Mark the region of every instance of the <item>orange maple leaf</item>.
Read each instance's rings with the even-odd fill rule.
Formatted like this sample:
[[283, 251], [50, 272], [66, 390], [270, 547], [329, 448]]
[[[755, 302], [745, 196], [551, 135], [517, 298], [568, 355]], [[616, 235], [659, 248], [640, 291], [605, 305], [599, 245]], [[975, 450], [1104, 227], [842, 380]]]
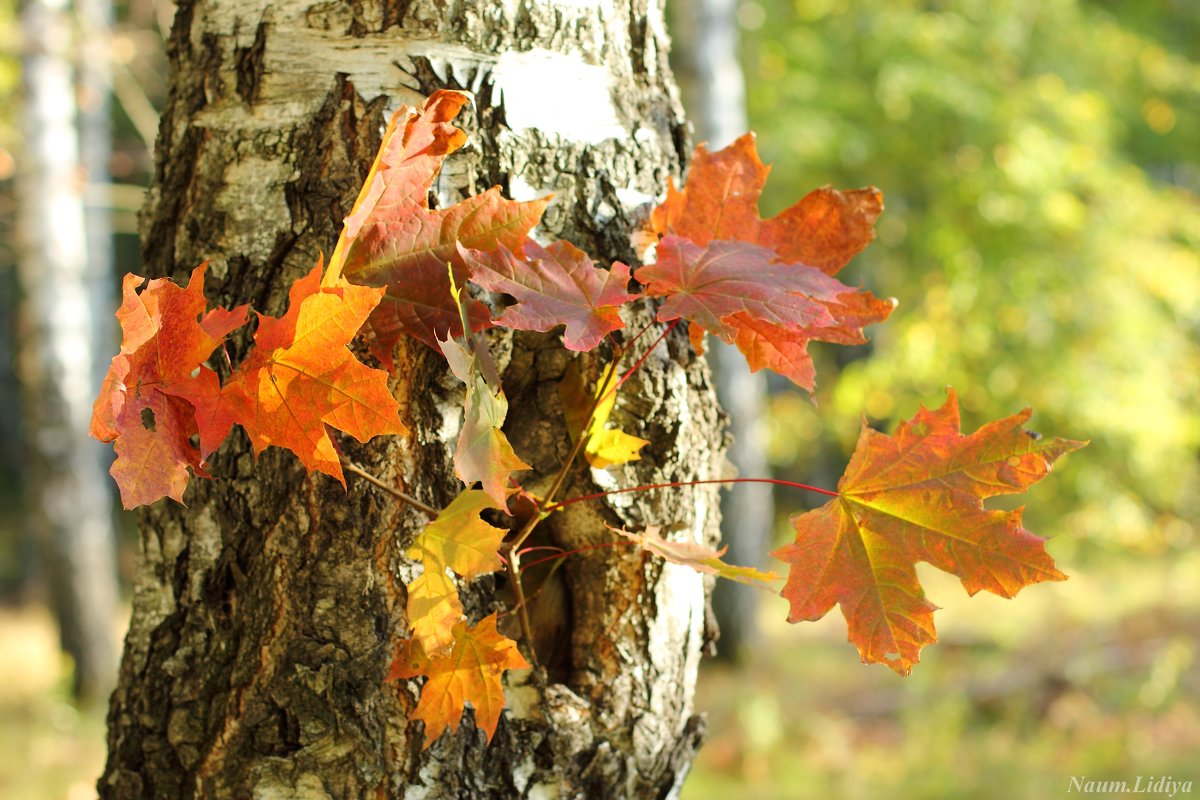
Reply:
[[399, 405], [387, 387], [387, 373], [365, 366], [346, 347], [378, 303], [383, 289], [354, 286], [341, 279], [321, 286], [322, 265], [318, 263], [311, 272], [291, 286], [288, 311], [280, 318], [259, 315], [259, 326], [255, 336], [256, 346], [221, 390], [221, 403], [210, 418], [200, 417], [201, 434], [222, 439], [234, 422], [243, 426], [257, 455], [270, 444], [290, 449], [310, 471], [323, 471], [345, 484], [339, 458], [326, 429], [326, 424], [365, 442], [377, 435], [407, 433], [398, 416]]
[[763, 220], [758, 216], [758, 201], [770, 170], [757, 156], [754, 133], [747, 133], [722, 150], [712, 153], [702, 144], [698, 145], [691, 159], [686, 186], [678, 191], [670, 180], [666, 200], [652, 212], [648, 230], [658, 237], [673, 235], [688, 239], [702, 247], [715, 240], [732, 240], [756, 243], [774, 251], [779, 261], [806, 264], [833, 276], [875, 237], [874, 224], [883, 210], [882, 193], [873, 187], [845, 192], [826, 187], [812, 191], [801, 200], [771, 219]]
[[197, 414], [207, 415], [220, 388], [216, 374], [202, 364], [230, 331], [244, 323], [247, 307], [208, 310], [203, 291], [205, 264], [195, 268], [185, 289], [164, 278], [149, 281], [129, 273], [123, 279], [122, 304], [116, 315], [123, 331], [123, 342], [104, 379], [94, 407], [89, 433], [102, 441], [115, 441], [116, 459], [110, 470], [118, 485], [125, 509], [147, 504], [165, 496], [180, 502], [189, 479], [188, 469], [198, 476], [208, 477], [201, 464], [221, 441], [202, 436], [199, 451], [188, 439], [197, 432]]
[[489, 743], [494, 734], [504, 703], [502, 675], [508, 669], [526, 669], [530, 667], [517, 648], [516, 643], [498, 632], [496, 615], [491, 615], [472, 628], [465, 620], [453, 628], [453, 646], [446, 654], [429, 658], [415, 639], [399, 642], [396, 656], [387, 679], [392, 680], [428, 676], [412, 718], [425, 722], [424, 748], [428, 748], [448, 728], [457, 732], [466, 703], [473, 705], [477, 726], [485, 731]]
[[791, 565], [783, 596], [790, 601], [789, 622], [819, 619], [839, 603], [863, 662], [883, 663], [905, 676], [918, 661], [921, 648], [937, 641], [933, 618], [934, 605], [926, 600], [913, 564], [923, 560], [959, 577], [970, 595], [982, 589], [1010, 599], [1023, 587], [1036, 582], [1067, 579], [1044, 549], [1044, 541], [1021, 525], [1022, 509], [1006, 511], [984, 509], [983, 498], [1021, 492], [1046, 476], [1057, 458], [1088, 443], [1058, 438], [1047, 440], [1021, 429], [1032, 413], [1028, 409], [963, 436], [960, 431], [957, 397], [952, 389], [944, 406], [934, 411], [923, 409], [889, 436], [865, 427], [839, 486], [839, 497], [820, 508], [791, 518], [797, 539], [772, 554]]
[[[410, 334], [437, 350], [437, 339], [464, 335], [458, 309], [451, 297], [447, 264], [451, 264], [456, 282], [460, 285], [467, 279], [467, 269], [458, 246], [487, 252], [501, 245], [518, 250], [550, 201], [549, 197], [523, 203], [502, 198], [498, 186], [441, 210], [428, 207], [428, 191], [446, 157], [464, 144], [467, 136], [449, 124], [470, 99], [463, 91], [439, 90], [431, 95], [421, 110], [404, 105], [393, 114], [374, 164], [335, 249], [326, 283], [343, 276], [356, 284], [387, 288], [385, 297], [370, 319], [373, 351], [389, 366], [392, 347], [402, 334]], [[474, 331], [491, 325], [488, 309], [476, 300], [467, 300], [467, 316]]]
[[655, 264], [638, 268], [634, 277], [647, 285], [647, 295], [667, 297], [657, 316], [660, 322], [683, 318], [694, 323], [689, 332], [693, 345], [700, 351], [705, 330], [740, 348], [753, 371], [768, 367], [812, 392], [815, 373], [806, 345], [813, 340], [855, 345], [866, 341], [862, 327], [887, 319], [895, 304], [843, 284], [831, 277], [874, 238], [873, 224], [882, 209], [882, 195], [873, 188], [844, 193], [827, 187], [815, 191], [777, 216], [765, 221], [758, 216], [758, 201], [769, 170], [758, 158], [751, 133], [714, 154], [698, 146], [683, 191], [669, 185], [666, 200], [652, 212], [647, 232], [652, 240], [660, 239]]

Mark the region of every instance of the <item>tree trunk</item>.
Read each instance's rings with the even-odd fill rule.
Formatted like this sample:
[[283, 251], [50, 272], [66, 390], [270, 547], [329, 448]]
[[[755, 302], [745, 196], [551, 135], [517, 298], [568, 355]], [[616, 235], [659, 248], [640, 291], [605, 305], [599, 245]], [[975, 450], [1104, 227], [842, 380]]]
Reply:
[[117, 605], [116, 564], [110, 483], [104, 469], [108, 453], [87, 435], [98, 356], [90, 271], [77, 131], [71, 20], [64, 0], [30, 0], [22, 11], [25, 152], [19, 177], [22, 247], [19, 272], [23, 297], [19, 371], [29, 429], [30, 466], [27, 479], [30, 515], [38, 532], [50, 596], [64, 650], [74, 658], [74, 688], [78, 698], [101, 702], [113, 686], [117, 658], [112, 626]]
[[[725, 147], [748, 130], [744, 78], [738, 57], [739, 37], [736, 0], [690, 0], [678, 15], [684, 26], [683, 67], [685, 95], [699, 137], [713, 150]], [[751, 373], [746, 359], [736, 347], [711, 336], [709, 355], [718, 400], [729, 416], [729, 431], [733, 439], [727, 456], [742, 477], [766, 477], [768, 473], [765, 433], [760, 422], [767, 410], [767, 373]], [[727, 559], [733, 563], [759, 566], [766, 560], [774, 524], [774, 495], [770, 483], [735, 483], [721, 498], [722, 540], [728, 546]], [[731, 660], [743, 659], [759, 642], [758, 614], [762, 591], [734, 581], [721, 581], [714, 587], [712, 605], [720, 632], [717, 648], [719, 657]]]
[[[192, 481], [185, 508], [165, 500], [143, 512], [132, 622], [109, 718], [109, 762], [99, 785], [105, 798], [365, 798], [669, 797], [677, 793], [704, 731], [691, 700], [699, 659], [708, 641], [705, 580], [686, 568], [662, 565], [628, 548], [599, 548], [567, 557], [564, 583], [535, 618], [552, 646], [539, 651], [546, 674], [509, 674], [507, 711], [490, 746], [470, 719], [423, 752], [421, 724], [407, 720], [418, 699], [419, 683], [384, 684], [395, 640], [406, 632], [404, 583], [414, 576], [404, 551], [427, 520], [350, 475], [349, 492], [320, 474], [308, 478], [291, 454], [269, 448], [256, 463], [240, 433], [211, 459], [216, 481]], [[281, 314], [289, 284], [331, 248], [379, 143], [385, 111], [447, 85], [475, 92], [474, 113], [464, 123], [474, 143], [450, 159], [435, 191], [443, 204], [495, 184], [519, 199], [556, 193], [540, 232], [571, 240], [601, 262], [633, 259], [626, 239], [641, 207], [679, 170], [687, 140], [669, 71], [660, 9], [643, 1], [491, 3], [182, 0], [170, 44], [173, 87], [157, 143], [157, 171], [143, 219], [145, 264], [152, 274], [180, 276], [208, 258], [209, 297], [226, 305], [249, 301], [262, 313]], [[624, 389], [613, 420], [651, 442], [638, 462], [603, 474], [578, 467], [563, 497], [617, 486], [716, 477], [724, 445], [706, 370], [679, 330], [654, 352]], [[442, 358], [415, 341], [400, 344], [393, 386], [412, 437], [340, 443], [350, 457], [426, 503], [443, 507], [461, 488], [450, 465], [462, 397]], [[493, 338], [511, 408], [506, 430], [519, 455], [535, 467], [523, 481], [535, 492], [556, 472], [569, 447], [555, 388], [569, 357], [554, 335], [498, 334]], [[719, 517], [715, 492], [705, 487], [614, 496], [609, 504], [575, 504], [543, 526], [555, 545], [569, 549], [613, 540], [609, 525], [668, 524], [700, 541], [715, 542]], [[464, 605], [474, 620], [492, 610], [499, 579], [484, 577], [464, 589]], [[646, 305], [629, 321], [634, 331], [653, 318]]]

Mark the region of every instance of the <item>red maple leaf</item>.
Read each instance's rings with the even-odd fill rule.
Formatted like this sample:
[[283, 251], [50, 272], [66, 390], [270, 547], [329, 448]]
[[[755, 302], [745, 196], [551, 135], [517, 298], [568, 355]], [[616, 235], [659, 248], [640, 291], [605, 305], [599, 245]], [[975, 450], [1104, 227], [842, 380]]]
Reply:
[[[504, 199], [497, 186], [441, 210], [428, 208], [428, 192], [445, 158], [464, 144], [467, 136], [449, 124], [470, 98], [462, 92], [440, 90], [431, 95], [422, 109], [402, 106], [391, 120], [375, 162], [346, 225], [330, 263], [329, 279], [343, 276], [357, 284], [387, 288], [385, 297], [370, 318], [374, 352], [389, 366], [392, 347], [405, 332], [437, 349], [437, 337], [456, 337], [464, 334], [457, 306], [451, 298], [447, 263], [451, 264], [457, 284], [465, 283], [467, 270], [457, 245], [486, 252], [498, 246], [520, 247], [550, 201], [549, 197], [523, 203]], [[471, 299], [466, 305], [472, 330], [480, 330], [491, 324], [486, 306]]]
[[952, 391], [940, 410], [922, 410], [889, 436], [864, 427], [855, 452], [839, 484], [839, 497], [822, 507], [791, 518], [797, 539], [773, 554], [792, 566], [782, 594], [791, 604], [790, 622], [820, 619], [837, 603], [847, 620], [850, 637], [864, 662], [884, 663], [900, 674], [909, 674], [923, 646], [937, 641], [932, 604], [926, 600], [913, 565], [921, 560], [960, 577], [969, 595], [983, 589], [1008, 599], [1029, 583], [1065, 579], [1045, 550], [1043, 540], [1021, 526], [1022, 511], [985, 510], [982, 500], [997, 495], [1019, 493], [1047, 475], [1057, 457], [1085, 446], [1086, 442], [1040, 438], [1021, 429], [1032, 413], [1028, 410], [989, 424], [967, 437], [961, 434], [956, 394]]
[[198, 476], [207, 477], [201, 462], [219, 443], [202, 438], [200, 451], [188, 441], [197, 431], [197, 413], [208, 414], [219, 386], [216, 374], [203, 364], [230, 331], [244, 323], [247, 307], [208, 310], [203, 291], [205, 265], [194, 269], [186, 289], [166, 279], [151, 279], [139, 294], [138, 289], [146, 280], [131, 274], [124, 276], [121, 306], [116, 315], [123, 330], [123, 342], [106, 375], [94, 407], [89, 433], [102, 441], [115, 441], [116, 459], [110, 471], [118, 485], [125, 509], [147, 504], [165, 496], [180, 502], [189, 479], [188, 469]]
[[694, 346], [702, 348], [702, 328], [739, 347], [753, 371], [766, 367], [778, 372], [811, 392], [814, 386], [814, 369], [806, 346], [812, 339], [852, 345], [866, 341], [862, 327], [886, 319], [895, 305], [836, 281], [832, 276], [874, 237], [873, 224], [882, 209], [881, 195], [875, 188], [843, 193], [829, 188], [818, 189], [771, 220], [760, 219], [757, 202], [769, 170], [758, 159], [752, 135], [748, 134], [716, 154], [698, 146], [684, 190], [669, 186], [667, 198], [651, 215], [649, 230], [653, 238], [663, 237], [657, 249], [657, 263], [639, 268], [634, 275], [647, 286], [647, 295], [668, 297], [658, 313], [659, 321], [683, 318], [696, 324], [689, 330]]
[[221, 390], [221, 402], [212, 418], [200, 418], [202, 436], [224, 437], [234, 422], [243, 426], [257, 454], [271, 444], [290, 449], [310, 471], [319, 470], [345, 483], [338, 455], [326, 430], [326, 424], [366, 442], [376, 435], [406, 433], [398, 415], [399, 405], [387, 387], [387, 373], [364, 366], [346, 347], [384, 294], [382, 289], [354, 286], [343, 280], [321, 286], [321, 263], [291, 287], [287, 312], [281, 319], [260, 315], [254, 349]]
[[619, 315], [619, 307], [639, 297], [626, 291], [630, 280], [630, 267], [615, 261], [610, 270], [598, 269], [589, 256], [566, 241], [558, 240], [545, 249], [532, 240], [526, 240], [519, 257], [503, 245], [490, 252], [462, 249], [462, 254], [469, 267], [471, 281], [486, 289], [511, 295], [518, 303], [509, 307], [495, 322], [506, 327], [523, 330], [548, 331], [559, 325], [565, 325], [564, 346], [569, 350], [586, 351], [594, 349], [607, 333], [625, 327]]

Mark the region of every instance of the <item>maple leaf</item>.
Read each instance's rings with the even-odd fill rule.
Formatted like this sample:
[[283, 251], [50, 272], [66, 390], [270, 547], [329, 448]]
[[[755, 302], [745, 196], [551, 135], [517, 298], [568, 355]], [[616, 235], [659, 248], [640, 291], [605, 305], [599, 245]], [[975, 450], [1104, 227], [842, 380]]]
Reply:
[[120, 351], [112, 361], [94, 405], [90, 434], [101, 441], [115, 441], [116, 458], [110, 471], [118, 485], [125, 509], [147, 504], [165, 496], [180, 502], [189, 479], [188, 469], [198, 476], [208, 477], [201, 464], [220, 442], [202, 438], [200, 451], [188, 439], [198, 432], [196, 414], [209, 415], [219, 386], [216, 374], [203, 364], [230, 331], [244, 323], [247, 307], [208, 310], [203, 291], [205, 264], [193, 270], [187, 287], [180, 287], [166, 279], [146, 280], [128, 273], [123, 279], [122, 302], [117, 314], [124, 336]]
[[508, 402], [502, 392], [493, 392], [482, 376], [475, 376], [468, 389], [464, 420], [454, 457], [456, 475], [468, 486], [480, 481], [485, 492], [507, 511], [510, 473], [531, 468], [515, 452], [501, 429], [508, 413]]
[[406, 608], [413, 637], [431, 652], [438, 652], [453, 642], [453, 627], [461, 622], [464, 612], [457, 589], [451, 577], [447, 574], [445, 564], [432, 557], [424, 559], [424, 573], [407, 585], [407, 603]]
[[624, 324], [619, 315], [620, 306], [639, 297], [626, 291], [631, 278], [629, 267], [616, 261], [610, 270], [598, 269], [587, 254], [563, 240], [555, 241], [546, 249], [531, 240], [526, 240], [519, 257], [503, 245], [488, 253], [459, 247], [469, 268], [471, 281], [488, 290], [512, 295], [518, 304], [509, 307], [495, 322], [509, 328], [546, 332], [559, 325], [565, 325], [564, 346], [569, 350], [586, 351], [594, 349], [609, 332], [622, 329]]
[[[424, 195], [439, 172], [446, 157], [463, 146], [467, 140], [465, 132], [450, 123], [470, 100], [468, 93], [452, 90], [438, 90], [428, 97], [421, 111], [409, 106], [401, 106], [390, 119], [378, 151], [350, 214], [346, 217], [344, 235], [338, 243], [347, 246], [357, 237], [378, 204], [406, 206], [418, 205], [424, 202]], [[341, 263], [345, 253], [335, 249], [330, 265]], [[401, 121], [404, 125], [403, 133], [395, 139]]]
[[1010, 599], [1023, 587], [1039, 581], [1066, 580], [1044, 548], [1044, 541], [1021, 526], [1022, 511], [985, 510], [982, 500], [995, 495], [1019, 493], [1046, 476], [1057, 457], [1085, 446], [1086, 442], [1040, 438], [1021, 429], [1032, 413], [1028, 409], [963, 436], [960, 430], [957, 398], [952, 389], [945, 404], [934, 412], [923, 408], [890, 437], [865, 427], [839, 486], [839, 497], [820, 508], [791, 518], [797, 539], [772, 554], [791, 565], [783, 596], [790, 601], [789, 622], [818, 619], [839, 603], [863, 662], [883, 663], [905, 676], [919, 660], [920, 648], [937, 640], [933, 617], [936, 606], [926, 600], [913, 565], [923, 560], [960, 578], [969, 595], [982, 589]]
[[768, 367], [812, 392], [816, 375], [806, 346], [812, 339], [850, 345], [865, 342], [863, 326], [885, 320], [895, 304], [843, 284], [831, 277], [874, 238], [873, 224], [882, 209], [882, 195], [874, 188], [843, 193], [828, 187], [812, 192], [795, 205], [767, 221], [758, 216], [758, 201], [769, 170], [759, 161], [751, 133], [715, 154], [698, 146], [683, 191], [669, 185], [666, 200], [652, 212], [648, 232], [652, 240], [662, 238], [657, 247], [657, 263], [639, 268], [634, 276], [647, 285], [647, 295], [667, 297], [658, 315], [659, 322], [682, 318], [694, 323], [688, 332], [694, 347], [703, 352], [702, 328], [739, 347], [753, 371]]
[[[609, 389], [596, 407], [586, 431], [587, 441], [584, 450], [585, 457], [591, 466], [601, 469], [639, 459], [639, 452], [649, 441], [606, 426], [616, 401], [616, 391]], [[595, 390], [589, 392], [577, 362], [572, 361], [568, 365], [559, 384], [559, 394], [568, 431], [573, 438], [580, 436], [585, 423], [587, 414], [598, 393], [613, 381], [612, 375], [617, 365], [610, 363], [600, 377]]]
[[416, 539], [410, 551], [412, 558], [432, 556], [467, 580], [502, 569], [503, 563], [498, 554], [499, 548], [507, 530], [493, 526], [479, 516], [482, 511], [497, 508], [495, 501], [482, 491], [467, 489], [458, 495]]
[[486, 733], [489, 742], [494, 735], [504, 703], [502, 676], [507, 669], [530, 669], [514, 642], [497, 631], [497, 617], [493, 614], [472, 627], [463, 620], [453, 629], [453, 646], [446, 654], [429, 658], [417, 643], [410, 641], [400, 643], [387, 680], [428, 676], [412, 718], [425, 722], [424, 748], [428, 748], [448, 728], [457, 731], [467, 702], [474, 708], [476, 724]]
[[331, 426], [367, 443], [375, 435], [407, 433], [398, 416], [399, 405], [387, 387], [387, 373], [365, 366], [346, 347], [378, 303], [383, 289], [354, 286], [341, 279], [322, 287], [320, 261], [308, 275], [291, 285], [288, 311], [280, 318], [260, 315], [254, 349], [221, 390], [221, 404], [211, 419], [200, 418], [202, 439], [207, 428], [212, 436], [223, 436], [235, 422], [244, 428], [257, 455], [270, 444], [290, 449], [310, 471], [323, 471], [346, 486], [339, 459], [325, 426]]
[[698, 572], [715, 575], [749, 585], [768, 586], [781, 580], [779, 575], [744, 566], [731, 565], [721, 560], [728, 547], [716, 549], [693, 542], [678, 542], [665, 539], [659, 534], [660, 526], [649, 526], [641, 534], [610, 527], [609, 528], [649, 552], [672, 563], [689, 567]]
[[758, 158], [754, 134], [748, 133], [714, 154], [700, 143], [693, 154], [685, 187], [678, 191], [670, 181], [666, 200], [651, 213], [649, 229], [657, 237], [676, 235], [703, 247], [713, 240], [736, 240], [756, 243], [775, 251], [777, 260], [806, 264], [833, 276], [874, 238], [874, 224], [883, 209], [882, 194], [873, 187], [845, 192], [826, 187], [814, 191], [775, 217], [764, 221], [758, 214], [758, 202], [770, 169]]
[[[549, 197], [527, 202], [506, 201], [496, 187], [441, 210], [428, 208], [428, 192], [446, 156], [461, 147], [467, 136], [449, 124], [470, 98], [464, 93], [441, 89], [430, 96], [421, 110], [404, 105], [394, 113], [371, 171], [335, 248], [326, 283], [344, 276], [353, 283], [386, 288], [386, 294], [370, 319], [373, 351], [390, 367], [392, 348], [402, 334], [409, 333], [437, 350], [437, 338], [464, 334], [458, 311], [451, 299], [446, 265], [451, 263], [456, 281], [465, 282], [467, 270], [457, 245], [485, 252], [501, 245], [511, 248], [520, 247], [550, 201]], [[491, 324], [488, 309], [476, 300], [466, 302], [471, 330], [480, 330]]]
[[512, 472], [531, 468], [517, 456], [502, 429], [508, 410], [508, 403], [501, 388], [478, 368], [476, 356], [463, 345], [453, 340], [445, 340], [438, 342], [455, 375], [466, 384], [467, 390], [463, 422], [454, 455], [455, 473], [468, 487], [479, 481], [485, 491], [503, 510], [508, 511], [509, 482]]
[[703, 247], [673, 235], [660, 242], [657, 263], [637, 269], [636, 278], [647, 285], [647, 295], [666, 297], [656, 316], [660, 322], [682, 318], [694, 323], [689, 332], [693, 345], [702, 352], [701, 328], [739, 347], [753, 371], [768, 367], [786, 376], [808, 391], [814, 390], [814, 372], [806, 344], [814, 338], [848, 344], [866, 342], [862, 326], [887, 318], [895, 305], [842, 284], [839, 280], [808, 266], [775, 261], [775, 252], [749, 242], [713, 241]]
[[425, 652], [435, 653], [451, 643], [453, 627], [462, 619], [463, 611], [456, 587], [446, 571], [447, 567], [467, 580], [501, 569], [504, 564], [497, 553], [507, 531], [489, 524], [479, 516], [483, 510], [498, 507], [486, 493], [476, 490], [467, 490], [462, 492], [428, 524], [409, 550], [409, 556], [424, 563], [424, 573], [408, 586], [407, 612], [416, 640], [420, 642]]

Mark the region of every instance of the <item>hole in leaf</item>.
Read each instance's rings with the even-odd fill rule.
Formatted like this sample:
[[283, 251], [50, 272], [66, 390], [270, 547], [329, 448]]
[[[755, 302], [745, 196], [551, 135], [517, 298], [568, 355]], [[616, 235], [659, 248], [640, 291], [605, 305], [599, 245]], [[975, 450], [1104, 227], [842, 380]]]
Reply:
[[148, 407], [141, 409], [141, 421], [144, 428], [149, 431], [154, 432], [156, 431], [156, 422], [154, 413], [152, 409]]

